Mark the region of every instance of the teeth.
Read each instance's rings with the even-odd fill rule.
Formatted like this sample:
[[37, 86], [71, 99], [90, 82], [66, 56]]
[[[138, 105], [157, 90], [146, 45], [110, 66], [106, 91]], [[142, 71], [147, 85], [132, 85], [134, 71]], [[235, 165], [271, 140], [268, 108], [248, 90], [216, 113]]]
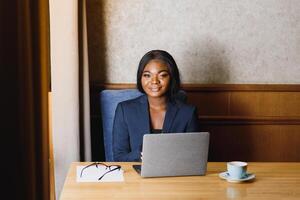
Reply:
[[159, 88], [154, 88], [150, 89], [151, 91], [155, 92], [159, 91]]

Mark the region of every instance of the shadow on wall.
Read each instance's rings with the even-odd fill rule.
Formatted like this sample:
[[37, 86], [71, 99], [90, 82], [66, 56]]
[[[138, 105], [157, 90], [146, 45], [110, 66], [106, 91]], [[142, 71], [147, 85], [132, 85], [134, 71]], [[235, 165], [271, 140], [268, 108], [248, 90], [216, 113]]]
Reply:
[[190, 47], [188, 53], [191, 60], [192, 65], [192, 69], [190, 70], [191, 74], [201, 74], [201, 78], [200, 82], [212, 84], [217, 83], [228, 83], [230, 80], [230, 73], [229, 69], [230, 65], [230, 62], [226, 55], [226, 48], [215, 39], [210, 38], [206, 38], [201, 42], [192, 42], [193, 46]]
[[[90, 84], [95, 82], [99, 82], [106, 83], [106, 62], [105, 58], [106, 46], [106, 36], [104, 18], [104, 8], [103, 1], [99, 0], [93, 1], [87, 1], [87, 25], [89, 61], [89, 76]], [[92, 161], [104, 161], [104, 149], [102, 131], [102, 122], [100, 112], [99, 97], [99, 93], [100, 92], [91, 87], [90, 92], [91, 130]]]
[[[253, 160], [253, 138], [255, 130], [252, 130], [250, 126], [243, 126], [243, 124], [236, 124], [237, 121], [233, 120], [226, 120], [226, 122], [213, 119], [221, 119], [233, 117], [234, 120], [237, 116], [248, 116], [252, 113], [251, 108], [244, 104], [238, 91], [227, 91], [222, 90], [218, 91], [205, 91], [201, 92], [201, 95], [191, 100], [198, 106], [199, 115], [203, 118], [208, 118], [209, 120], [205, 122], [200, 122], [202, 129], [201, 131], [207, 131], [211, 133], [209, 156], [209, 161], [248, 160]], [[187, 53], [189, 58], [192, 58], [192, 67], [189, 74], [196, 74], [199, 80], [194, 80], [196, 83], [211, 84], [223, 84], [230, 83], [231, 73], [230, 75], [231, 62], [228, 57], [228, 49], [215, 39], [208, 37], [198, 42], [193, 41]], [[201, 102], [205, 107], [198, 104]]]

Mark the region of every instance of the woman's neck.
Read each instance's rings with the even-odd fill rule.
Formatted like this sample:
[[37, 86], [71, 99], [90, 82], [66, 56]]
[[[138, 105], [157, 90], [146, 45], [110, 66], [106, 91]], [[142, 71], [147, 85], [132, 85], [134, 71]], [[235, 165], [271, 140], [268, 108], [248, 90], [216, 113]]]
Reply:
[[148, 100], [150, 109], [159, 110], [166, 110], [167, 104], [167, 98], [166, 96], [162, 97], [149, 97], [148, 95]]

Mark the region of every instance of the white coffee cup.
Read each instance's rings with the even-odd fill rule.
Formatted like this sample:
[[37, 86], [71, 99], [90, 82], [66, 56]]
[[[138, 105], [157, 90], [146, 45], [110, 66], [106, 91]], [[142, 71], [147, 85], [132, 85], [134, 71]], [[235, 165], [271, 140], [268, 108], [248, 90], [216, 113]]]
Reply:
[[227, 163], [227, 171], [229, 174], [230, 178], [235, 179], [240, 179], [244, 177], [245, 177], [247, 170], [247, 165], [249, 165], [245, 162], [239, 161], [232, 161]]

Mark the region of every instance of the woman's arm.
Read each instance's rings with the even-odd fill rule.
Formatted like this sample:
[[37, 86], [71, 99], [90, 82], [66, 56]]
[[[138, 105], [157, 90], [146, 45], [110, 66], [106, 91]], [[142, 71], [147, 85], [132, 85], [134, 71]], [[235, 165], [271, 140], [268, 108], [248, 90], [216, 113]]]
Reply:
[[186, 132], [199, 132], [200, 130], [199, 126], [199, 122], [197, 109], [198, 108], [194, 107], [191, 118], [190, 119], [187, 126]]
[[126, 123], [124, 114], [124, 110], [122, 106], [123, 105], [119, 103], [116, 109], [113, 127], [113, 151], [114, 161], [130, 162], [131, 161], [140, 161], [140, 151], [131, 151], [130, 142], [130, 138], [128, 129], [128, 125]]

